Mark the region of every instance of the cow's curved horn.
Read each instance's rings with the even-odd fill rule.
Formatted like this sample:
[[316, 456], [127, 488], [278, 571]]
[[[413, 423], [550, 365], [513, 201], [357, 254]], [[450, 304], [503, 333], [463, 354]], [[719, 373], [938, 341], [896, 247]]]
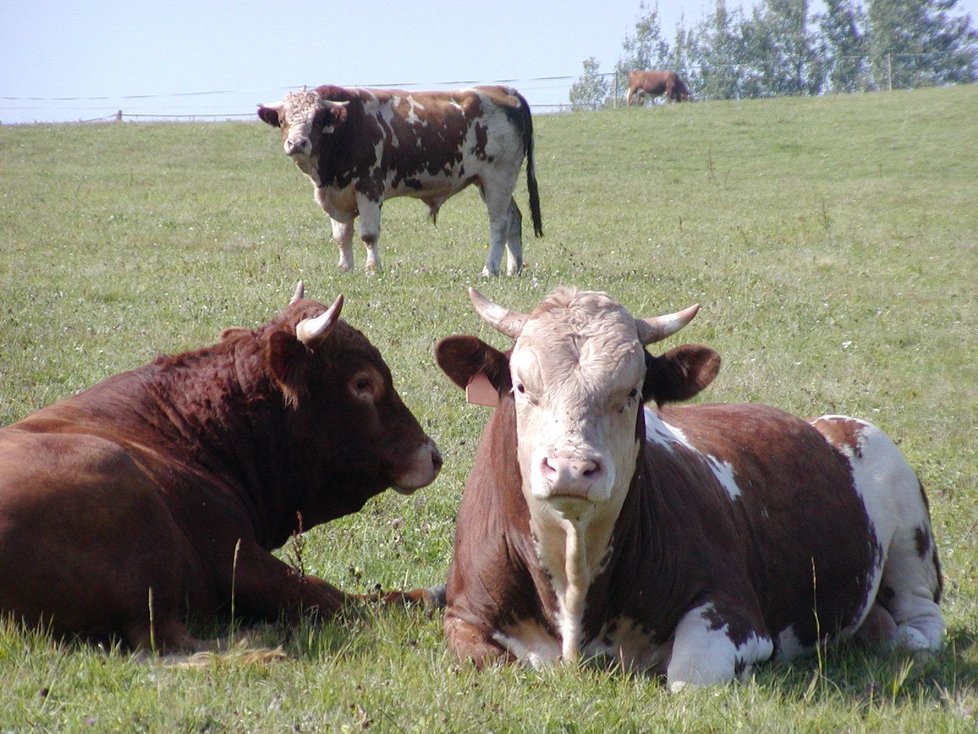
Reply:
[[296, 337], [307, 347], [312, 349], [319, 345], [328, 335], [338, 320], [345, 299], [341, 294], [329, 309], [322, 314], [316, 317], [304, 319], [296, 325]]
[[296, 303], [304, 297], [304, 285], [302, 280], [299, 280], [296, 285], [293, 296], [291, 298], [289, 305], [290, 306]]
[[644, 346], [661, 340], [677, 332], [689, 323], [697, 313], [699, 309], [698, 303], [683, 310], [670, 314], [647, 319], [635, 319], [639, 340]]
[[514, 339], [518, 338], [529, 317], [529, 315], [513, 311], [488, 300], [474, 288], [468, 288], [469, 296], [475, 310], [482, 319], [496, 330]]

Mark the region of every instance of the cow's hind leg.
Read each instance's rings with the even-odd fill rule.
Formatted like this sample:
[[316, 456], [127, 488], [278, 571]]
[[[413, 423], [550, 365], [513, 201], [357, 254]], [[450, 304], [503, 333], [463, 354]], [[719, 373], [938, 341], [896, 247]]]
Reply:
[[339, 256], [338, 267], [343, 271], [349, 271], [353, 269], [354, 265], [352, 242], [354, 231], [354, 224], [352, 219], [347, 222], [340, 222], [331, 218], [332, 232], [333, 238], [339, 249]]
[[[852, 465], [855, 482], [884, 551], [884, 564], [875, 602], [891, 616], [896, 629], [890, 640], [895, 646], [909, 650], [934, 650], [939, 649], [944, 632], [944, 621], [938, 605], [941, 593], [941, 572], [924, 491], [916, 475], [892, 440], [878, 428], [866, 422], [838, 417], [815, 420], [814, 425], [847, 456]], [[872, 627], [873, 613], [866, 619]], [[861, 629], [857, 634], [865, 637]]]
[[507, 257], [507, 275], [517, 275], [522, 271], [523, 265], [522, 220], [522, 215], [514, 199], [511, 198], [508, 214], [509, 224], [506, 241]]
[[939, 575], [936, 552], [929, 526], [896, 535], [891, 543], [877, 599], [878, 604], [890, 614], [895, 624], [895, 633], [892, 638], [893, 644], [898, 648], [914, 651], [933, 651], [939, 649], [945, 630], [944, 620], [938, 604], [940, 598]]
[[[518, 210], [512, 197], [513, 184], [507, 188], [494, 181], [490, 183], [482, 181], [479, 188], [482, 197], [486, 204], [489, 216], [490, 244], [486, 261], [481, 276], [498, 276], [503, 250], [510, 236], [511, 226], [511, 213], [513, 209]], [[522, 260], [522, 249], [520, 245], [520, 260]]]

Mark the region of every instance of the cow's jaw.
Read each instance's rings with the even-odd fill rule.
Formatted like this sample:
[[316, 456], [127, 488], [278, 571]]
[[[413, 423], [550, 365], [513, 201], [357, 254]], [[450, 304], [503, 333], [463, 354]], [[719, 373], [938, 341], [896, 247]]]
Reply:
[[528, 321], [514, 348], [510, 361], [517, 415], [517, 453], [539, 561], [550, 576], [558, 603], [559, 619], [554, 621], [561, 634], [561, 658], [567, 662], [578, 659], [583, 641], [583, 620], [588, 590], [608, 559], [615, 524], [631, 482], [639, 452], [639, 438], [636, 431], [645, 366], [643, 349], [637, 340], [634, 321], [624, 310], [608, 309], [595, 327], [582, 334], [581, 323], [553, 323], [544, 318]]

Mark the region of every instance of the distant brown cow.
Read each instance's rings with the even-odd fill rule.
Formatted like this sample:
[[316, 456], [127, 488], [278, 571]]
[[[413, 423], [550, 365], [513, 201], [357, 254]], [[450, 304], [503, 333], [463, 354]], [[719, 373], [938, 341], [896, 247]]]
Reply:
[[655, 97], [664, 94], [668, 100], [677, 102], [692, 100], [685, 84], [674, 71], [631, 71], [629, 75], [629, 88], [626, 101], [630, 106], [636, 98], [640, 104], [646, 96]]
[[[204, 647], [187, 631], [186, 616], [210, 619], [232, 610], [238, 618], [264, 619], [336, 612], [350, 597], [318, 577], [300, 574], [270, 553], [296, 533], [360, 509], [370, 497], [391, 486], [405, 495], [432, 482], [442, 464], [438, 450], [400, 399], [380, 352], [359, 332], [339, 319], [342, 296], [329, 308], [302, 297], [301, 283], [289, 306], [272, 321], [256, 329], [229, 329], [218, 344], [174, 356], [162, 356], [145, 366], [115, 376], [0, 430], [0, 612], [32, 626], [42, 623], [56, 634], [101, 639], [117, 636], [137, 649], [192, 650]], [[389, 601], [424, 598], [421, 590], [387, 595]]]

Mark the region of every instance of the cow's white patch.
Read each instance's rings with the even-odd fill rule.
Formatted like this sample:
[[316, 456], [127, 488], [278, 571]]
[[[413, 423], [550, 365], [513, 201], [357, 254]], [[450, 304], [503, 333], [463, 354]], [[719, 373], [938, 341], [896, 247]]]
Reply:
[[792, 625], [779, 632], [776, 659], [783, 661], [789, 661], [798, 657], [809, 654], [814, 649], [810, 646], [804, 645], [797, 636]]
[[530, 514], [538, 557], [550, 576], [558, 605], [558, 617], [554, 622], [560, 634], [561, 657], [571, 662], [580, 656], [583, 640], [583, 621], [587, 593], [595, 577], [603, 571], [611, 554], [611, 528], [603, 521], [577, 523], [552, 517], [552, 513], [546, 505], [540, 505]]
[[540, 624], [534, 620], [522, 620], [494, 633], [493, 639], [518, 659], [534, 668], [541, 668], [555, 663], [561, 659], [561, 644]]
[[676, 444], [682, 445], [692, 451], [698, 451], [689, 441], [685, 434], [681, 429], [666, 422], [654, 411], [647, 407], [645, 409], [646, 429], [646, 437], [649, 442], [672, 450]]
[[732, 500], [736, 500], [741, 496], [742, 492], [736, 481], [734, 469], [732, 464], [704, 454], [691, 444], [684, 432], [679, 428], [670, 424], [664, 420], [653, 410], [645, 407], [646, 429], [646, 436], [648, 441], [656, 446], [674, 450], [677, 445], [681, 445], [705, 461], [713, 474]]
[[683, 616], [676, 628], [671, 658], [667, 667], [667, 679], [671, 690], [678, 690], [688, 685], [703, 686], [726, 682], [748, 671], [753, 663], [769, 659], [773, 651], [773, 642], [765, 635], [759, 635], [752, 632], [742, 644], [736, 646], [730, 637], [728, 624], [715, 628], [716, 613], [712, 604], [708, 603], [691, 610]]
[[736, 500], [740, 497], [742, 493], [736, 481], [733, 465], [729, 462], [719, 460], [712, 456], [707, 456], [706, 459], [714, 475], [732, 500]]

